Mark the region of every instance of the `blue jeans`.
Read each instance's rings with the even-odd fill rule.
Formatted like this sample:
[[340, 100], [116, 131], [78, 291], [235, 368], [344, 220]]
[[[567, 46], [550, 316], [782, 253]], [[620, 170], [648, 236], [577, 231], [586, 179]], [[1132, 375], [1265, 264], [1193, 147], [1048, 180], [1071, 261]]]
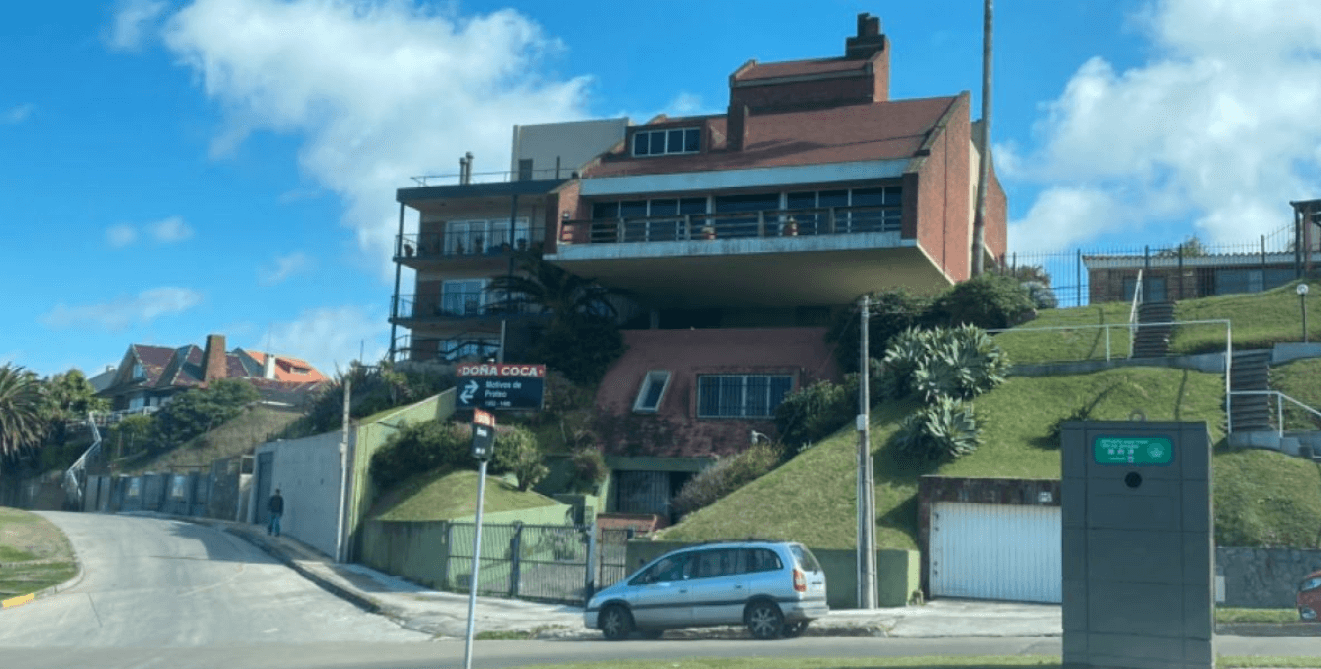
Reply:
[[281, 514], [272, 512], [270, 515], [268, 526], [268, 534], [276, 536], [280, 536], [280, 522]]

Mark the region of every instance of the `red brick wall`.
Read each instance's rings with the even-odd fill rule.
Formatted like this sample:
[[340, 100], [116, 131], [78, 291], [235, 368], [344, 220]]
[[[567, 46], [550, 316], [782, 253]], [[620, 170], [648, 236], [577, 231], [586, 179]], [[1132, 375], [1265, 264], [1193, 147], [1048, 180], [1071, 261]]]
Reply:
[[[930, 152], [919, 169], [916, 180], [916, 237], [920, 245], [954, 282], [966, 280], [970, 276], [971, 222], [969, 215], [971, 203], [970, 98], [965, 92], [957, 98], [943, 128], [930, 147]], [[909, 179], [905, 178], [905, 188], [909, 189]]]
[[987, 193], [986, 208], [986, 218], [984, 236], [984, 242], [992, 257], [1001, 258], [1007, 251], [1007, 199], [992, 165], [990, 173], [990, 188]]
[[883, 75], [872, 77], [863, 75], [855, 77], [738, 87], [730, 89], [730, 106], [747, 105], [754, 113], [760, 110], [790, 107], [848, 103], [857, 104], [875, 100], [877, 82]]
[[576, 243], [586, 243], [589, 238], [589, 229], [585, 226], [580, 226], [570, 231], [565, 230], [564, 224], [565, 220], [587, 220], [590, 216], [590, 207], [581, 197], [581, 181], [572, 181], [562, 186], [553, 202], [548, 202], [549, 216], [545, 247], [546, 253], [554, 253], [560, 240]]
[[[595, 402], [600, 417], [596, 429], [606, 454], [645, 457], [698, 457], [735, 454], [747, 448], [752, 428], [774, 437], [772, 420], [697, 419], [697, 376], [707, 374], [773, 373], [794, 375], [796, 389], [819, 379], [839, 380], [840, 375], [829, 346], [824, 342], [825, 328], [771, 328], [765, 329], [624, 330], [624, 341], [629, 350], [608, 371], [598, 389]], [[637, 414], [631, 411], [645, 375], [652, 370], [669, 370], [672, 378], [656, 414]]]

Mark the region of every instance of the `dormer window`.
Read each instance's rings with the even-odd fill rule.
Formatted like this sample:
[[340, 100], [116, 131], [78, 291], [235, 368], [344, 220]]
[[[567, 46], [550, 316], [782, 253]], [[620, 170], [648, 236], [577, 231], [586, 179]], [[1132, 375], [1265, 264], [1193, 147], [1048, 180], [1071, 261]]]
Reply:
[[700, 151], [701, 139], [701, 130], [697, 127], [653, 130], [640, 130], [635, 132], [633, 136], [633, 156], [651, 156], [677, 154], [696, 153]]
[[142, 364], [139, 362], [135, 362], [132, 369], [132, 379], [138, 379], [145, 378], [145, 373]]

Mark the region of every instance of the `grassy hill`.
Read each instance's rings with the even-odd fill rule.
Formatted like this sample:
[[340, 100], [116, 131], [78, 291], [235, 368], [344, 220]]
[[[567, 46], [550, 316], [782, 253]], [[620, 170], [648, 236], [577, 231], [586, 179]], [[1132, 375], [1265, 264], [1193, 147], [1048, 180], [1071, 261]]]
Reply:
[[298, 413], [277, 410], [261, 405], [246, 407], [239, 415], [215, 428], [184, 443], [172, 450], [153, 457], [146, 457], [122, 463], [121, 473], [133, 475], [149, 472], [191, 467], [208, 467], [216, 460], [250, 453], [254, 447], [264, 443], [300, 417]]
[[[1321, 376], [1321, 359], [1304, 359], [1271, 368], [1271, 387], [1314, 409], [1321, 411], [1321, 384], [1317, 383]], [[1292, 430], [1321, 430], [1321, 418], [1291, 403], [1285, 402], [1285, 428]]]
[[[1150, 421], [1206, 421], [1214, 441], [1223, 442], [1222, 376], [1157, 368], [1127, 368], [1070, 377], [1014, 378], [978, 399], [976, 405], [985, 422], [985, 444], [970, 456], [941, 465], [907, 462], [895, 457], [887, 442], [912, 404], [887, 405], [873, 411], [873, 448], [878, 547], [914, 549], [917, 545], [917, 479], [924, 474], [977, 477], [1059, 478], [1059, 448], [1048, 438], [1052, 425], [1087, 406], [1093, 420], [1126, 420], [1134, 410], [1142, 410]], [[663, 532], [666, 539], [692, 541], [750, 536], [796, 539], [815, 547], [844, 548], [855, 545], [855, 469], [856, 433], [848, 427], [777, 469]], [[1311, 463], [1273, 453], [1230, 453], [1220, 446], [1215, 457], [1217, 533], [1227, 545], [1261, 545], [1301, 541], [1310, 546], [1321, 523], [1321, 475]]]
[[[446, 520], [473, 515], [476, 511], [476, 501], [479, 475], [475, 470], [437, 470], [415, 476], [381, 497], [373, 506], [368, 517], [378, 520], [397, 521], [429, 521]], [[516, 487], [497, 477], [488, 476], [484, 501], [484, 513], [490, 513], [539, 507], [554, 504], [554, 500], [532, 491], [519, 492]]]

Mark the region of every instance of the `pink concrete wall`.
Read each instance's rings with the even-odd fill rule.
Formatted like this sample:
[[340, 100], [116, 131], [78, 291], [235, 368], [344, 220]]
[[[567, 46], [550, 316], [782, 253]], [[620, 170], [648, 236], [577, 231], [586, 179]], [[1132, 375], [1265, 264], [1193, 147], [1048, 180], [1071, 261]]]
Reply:
[[[638, 457], [704, 457], [735, 454], [748, 447], [751, 428], [775, 437], [774, 425], [771, 420], [697, 419], [697, 376], [708, 374], [787, 374], [795, 377], [795, 390], [820, 379], [839, 380], [840, 374], [821, 327], [792, 328], [673, 330], [628, 330], [623, 332], [627, 352], [608, 370], [599, 387], [595, 401], [600, 417], [596, 426], [605, 454]], [[669, 370], [672, 378], [656, 414], [639, 414], [631, 411], [644, 378], [650, 370]]]

